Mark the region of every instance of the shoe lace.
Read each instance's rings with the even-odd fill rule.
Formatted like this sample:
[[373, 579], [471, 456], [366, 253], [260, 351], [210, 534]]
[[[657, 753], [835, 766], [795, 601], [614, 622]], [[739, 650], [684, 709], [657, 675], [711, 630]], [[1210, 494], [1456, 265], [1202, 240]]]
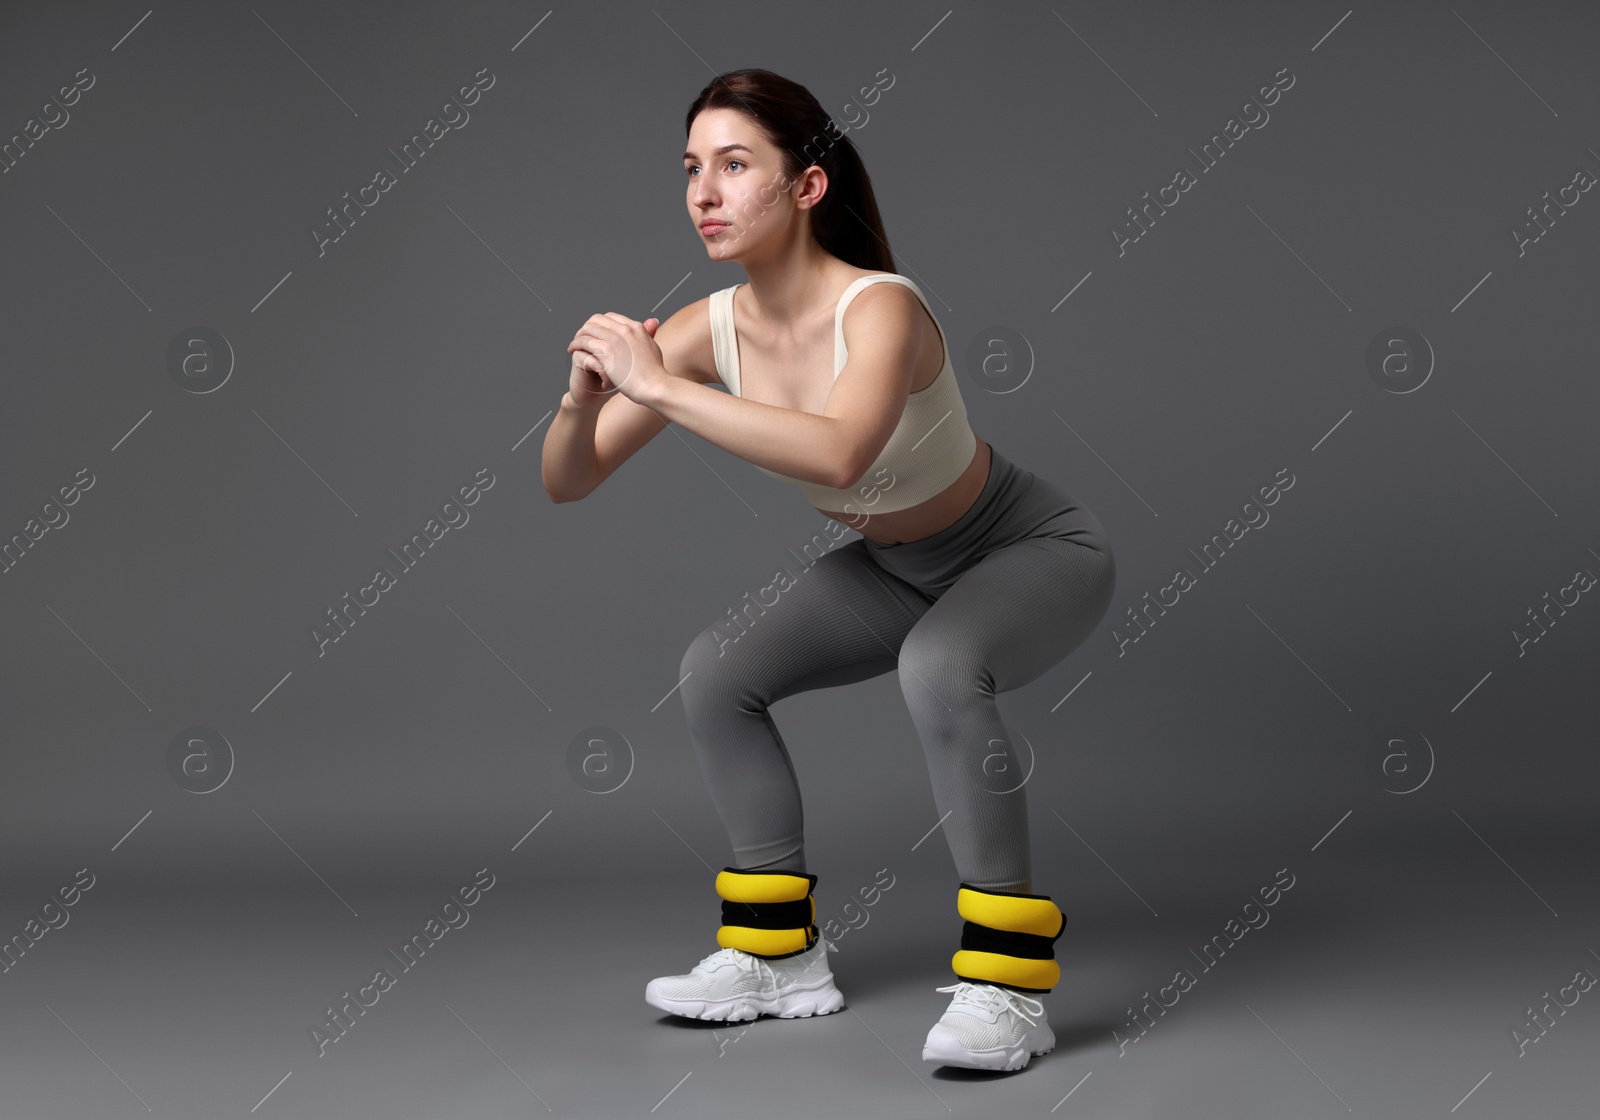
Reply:
[[1033, 1026], [1045, 1012], [1042, 1003], [1012, 990], [985, 984], [976, 984], [966, 981], [960, 981], [952, 985], [936, 988], [936, 991], [955, 993], [951, 1009], [958, 1009], [963, 1003], [987, 1011], [1006, 1007]]
[[[775, 972], [765, 959], [733, 947], [725, 947], [706, 957], [698, 967], [700, 971], [711, 972], [727, 963], [731, 963], [741, 970], [755, 973], [767, 986], [775, 986], [778, 982]], [[819, 941], [825, 949], [819, 960], [808, 965], [808, 971], [821, 965], [825, 968], [825, 952], [839, 952], [835, 945], [826, 938], [819, 936]]]
[[700, 971], [713, 971], [725, 964], [731, 963], [741, 970], [756, 974], [765, 985], [771, 986], [777, 984], [774, 972], [764, 959], [733, 947], [725, 947], [706, 957], [699, 966]]

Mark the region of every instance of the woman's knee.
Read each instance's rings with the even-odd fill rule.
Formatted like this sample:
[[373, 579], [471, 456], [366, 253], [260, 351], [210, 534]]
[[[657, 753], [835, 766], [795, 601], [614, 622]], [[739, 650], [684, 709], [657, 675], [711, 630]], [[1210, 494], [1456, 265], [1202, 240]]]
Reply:
[[723, 675], [727, 667], [725, 642], [716, 625], [705, 629], [690, 642], [680, 661], [679, 676], [686, 700], [690, 695], [703, 693], [706, 687]]
[[759, 701], [762, 685], [764, 658], [753, 633], [743, 633], [725, 618], [706, 628], [687, 647], [680, 662], [679, 675], [681, 692], [685, 706], [731, 703], [746, 706]]
[[968, 644], [930, 630], [914, 630], [902, 642], [898, 664], [899, 680], [907, 705], [914, 714], [923, 709], [936, 713], [948, 713], [973, 699], [985, 700], [993, 698], [993, 677]]
[[1114, 597], [1117, 584], [1117, 568], [1114, 556], [1108, 550], [1098, 554], [1096, 563], [1092, 567], [1089, 581], [1092, 591], [1085, 601], [1082, 622], [1086, 638], [1088, 632], [1092, 632], [1109, 613]]

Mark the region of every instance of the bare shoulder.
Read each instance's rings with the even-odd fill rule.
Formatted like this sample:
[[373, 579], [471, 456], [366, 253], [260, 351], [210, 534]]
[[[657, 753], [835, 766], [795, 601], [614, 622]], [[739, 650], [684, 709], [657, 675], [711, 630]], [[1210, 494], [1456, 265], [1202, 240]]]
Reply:
[[[841, 323], [848, 348], [858, 339], [865, 342], [888, 334], [906, 336], [919, 343], [923, 338], [923, 327], [929, 317], [918, 293], [905, 284], [897, 281], [886, 281], [866, 285], [856, 293], [846, 308]], [[862, 275], [882, 275], [876, 272]]]
[[661, 350], [667, 370], [674, 375], [702, 384], [722, 384], [716, 370], [710, 323], [710, 297], [706, 296], [684, 306], [660, 323], [654, 338]]

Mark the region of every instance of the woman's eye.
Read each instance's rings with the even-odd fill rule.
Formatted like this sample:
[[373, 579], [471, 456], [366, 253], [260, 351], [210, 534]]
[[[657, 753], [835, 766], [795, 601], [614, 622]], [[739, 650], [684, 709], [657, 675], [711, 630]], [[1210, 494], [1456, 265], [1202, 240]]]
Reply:
[[742, 161], [736, 161], [736, 160], [729, 163], [730, 168], [736, 165], [743, 167]]

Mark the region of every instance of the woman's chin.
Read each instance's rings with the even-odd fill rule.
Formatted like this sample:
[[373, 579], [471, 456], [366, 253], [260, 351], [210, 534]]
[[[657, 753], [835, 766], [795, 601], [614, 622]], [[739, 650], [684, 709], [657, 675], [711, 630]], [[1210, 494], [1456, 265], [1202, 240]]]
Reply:
[[708, 256], [718, 260], [725, 260], [737, 255], [739, 248], [739, 239], [722, 234], [715, 237], [707, 237], [702, 236]]

